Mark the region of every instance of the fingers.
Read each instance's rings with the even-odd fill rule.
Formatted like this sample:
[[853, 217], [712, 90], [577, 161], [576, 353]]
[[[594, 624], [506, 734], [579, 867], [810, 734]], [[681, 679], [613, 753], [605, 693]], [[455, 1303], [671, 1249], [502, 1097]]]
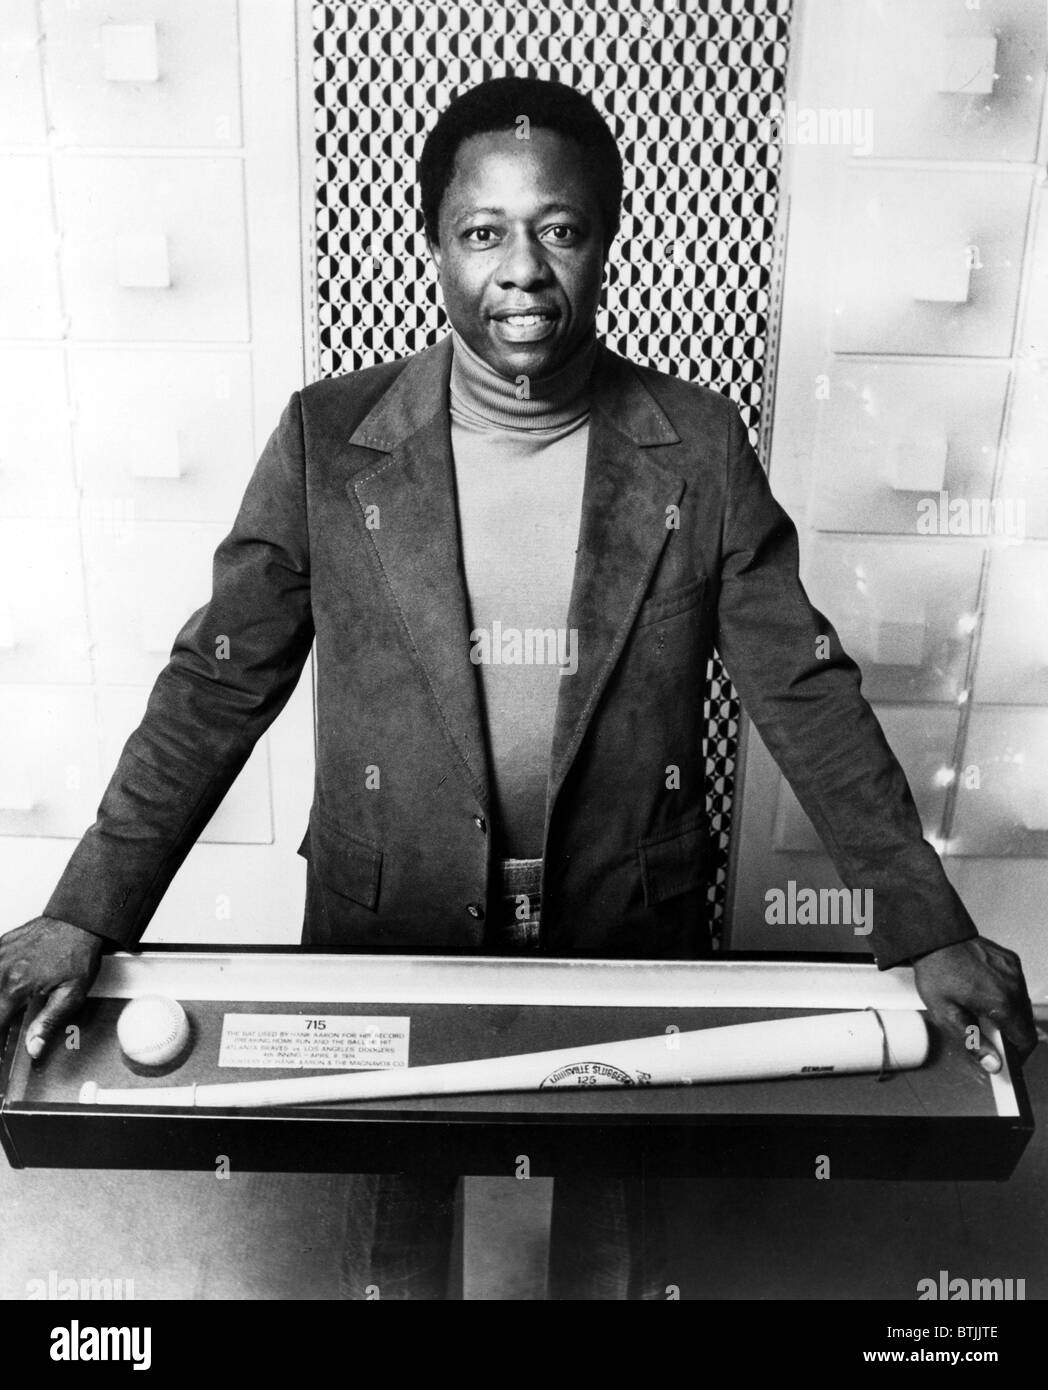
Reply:
[[965, 1049], [973, 1064], [988, 1073], [999, 1073], [1003, 1068], [1003, 1058], [988, 1041], [974, 1014], [952, 1001], [940, 1001], [929, 1006], [936, 1021], [945, 1034]]
[[6, 991], [0, 994], [0, 1035], [6, 1029], [11, 1020], [21, 1008], [23, 1001], [16, 999]]
[[[10, 1020], [32, 997], [49, 996], [41, 1017], [43, 1027], [33, 1024], [33, 1034], [45, 1039], [57, 1024], [81, 1003], [97, 972], [102, 946], [101, 939], [69, 923], [44, 917], [33, 920], [0, 936], [0, 1027], [6, 1027]], [[40, 1055], [42, 1043], [30, 1055]]]
[[992, 1073], [1001, 1071], [1005, 1062], [1001, 1051], [985, 1038], [980, 1021], [999, 1026], [1003, 1037], [1015, 1048], [1019, 1062], [1029, 1056], [1037, 1042], [1036, 1025], [1018, 954], [983, 937], [949, 945], [916, 960], [914, 967], [915, 983], [933, 1018], [953, 1040], [964, 1046], [974, 1065]]
[[1021, 1061], [1025, 1061], [1033, 1052], [1037, 1045], [1038, 1035], [1032, 1002], [1022, 970], [1020, 958], [1014, 955], [1014, 977], [1000, 1021], [1001, 1031], [1016, 1050]]
[[992, 1006], [985, 1007], [982, 1011], [985, 1017], [998, 1026], [1002, 1034], [1014, 1047], [1021, 1062], [1033, 1052], [1037, 1042], [1037, 1033], [1032, 1004], [1023, 974], [1020, 957], [1013, 951], [988, 941], [990, 958], [995, 968], [999, 996]]
[[16, 959], [11, 958], [10, 945], [5, 952], [6, 939], [0, 939], [0, 1030], [5, 1029], [10, 1021], [22, 1008], [33, 992], [31, 984], [22, 964]]
[[65, 1020], [78, 1010], [84, 1001], [86, 992], [82, 983], [73, 982], [58, 986], [51, 992], [43, 1006], [32, 1020], [26, 1032], [25, 1045], [27, 1053], [34, 1060], [40, 1057], [48, 1043]]
[[1007, 1010], [995, 1010], [990, 1016], [999, 1026], [1002, 1034], [1015, 1048], [1020, 1061], [1025, 1061], [1033, 1052], [1037, 1044], [1038, 1036], [1032, 1006], [1027, 996], [1018, 1001], [1010, 1001]]

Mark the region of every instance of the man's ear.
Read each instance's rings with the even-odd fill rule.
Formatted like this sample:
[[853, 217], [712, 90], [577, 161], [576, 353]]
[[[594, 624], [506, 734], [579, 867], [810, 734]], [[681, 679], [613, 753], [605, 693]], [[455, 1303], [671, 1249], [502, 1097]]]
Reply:
[[441, 250], [439, 244], [426, 233], [426, 244], [429, 255], [435, 266], [438, 274], [441, 267]]

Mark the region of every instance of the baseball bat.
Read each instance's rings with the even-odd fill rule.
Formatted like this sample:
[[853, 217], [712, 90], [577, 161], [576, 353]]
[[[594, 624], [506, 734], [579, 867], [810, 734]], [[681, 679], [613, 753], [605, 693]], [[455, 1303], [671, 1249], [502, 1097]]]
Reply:
[[245, 1108], [435, 1095], [523, 1091], [564, 1087], [665, 1086], [919, 1068], [926, 1060], [929, 1043], [923, 1014], [915, 1010], [871, 1010], [756, 1022], [607, 1043], [508, 1056], [396, 1069], [241, 1082], [102, 1090], [94, 1081], [85, 1082], [80, 1093], [81, 1104], [161, 1106], [184, 1108]]

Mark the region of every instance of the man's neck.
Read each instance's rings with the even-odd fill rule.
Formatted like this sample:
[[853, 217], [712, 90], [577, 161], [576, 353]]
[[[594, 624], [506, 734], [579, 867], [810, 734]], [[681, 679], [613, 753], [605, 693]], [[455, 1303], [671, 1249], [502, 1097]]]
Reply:
[[516, 380], [502, 376], [478, 355], [456, 331], [452, 329], [453, 351], [450, 384], [452, 410], [477, 423], [504, 430], [528, 430], [557, 429], [586, 416], [589, 410], [591, 377], [598, 346], [595, 330], [576, 348], [566, 362], [549, 376], [528, 380], [526, 395]]

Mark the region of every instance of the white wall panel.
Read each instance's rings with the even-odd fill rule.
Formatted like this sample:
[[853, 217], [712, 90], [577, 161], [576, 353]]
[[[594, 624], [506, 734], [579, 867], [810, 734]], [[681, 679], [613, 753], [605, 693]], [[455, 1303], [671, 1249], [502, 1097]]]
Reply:
[[972, 711], [963, 761], [968, 774], [960, 779], [955, 819], [950, 838], [951, 853], [958, 855], [1048, 857], [1048, 709], [1041, 707], [1007, 707], [983, 706]]
[[0, 517], [74, 518], [79, 508], [70, 437], [70, 412], [67, 400], [65, 357], [60, 346], [42, 344], [38, 346], [0, 347]]
[[134, 516], [141, 520], [210, 520], [230, 524], [255, 463], [250, 355], [246, 352], [113, 349], [75, 349], [70, 355], [75, 422], [75, 451], [86, 498], [127, 498], [133, 503]]
[[942, 490], [959, 497], [991, 496], [1008, 379], [1007, 368], [886, 361], [836, 357], [827, 372], [829, 397], [818, 414], [815, 485], [812, 489], [810, 523], [819, 530], [918, 535], [928, 513], [925, 498], [937, 499]]
[[20, 521], [0, 520], [0, 683], [89, 683], [92, 676], [89, 629], [84, 605], [83, 556], [76, 521]]
[[1048, 544], [1029, 543], [995, 549], [990, 562], [983, 632], [973, 690], [975, 701], [990, 704], [1048, 704]]
[[[102, 777], [94, 695], [89, 688], [0, 685], [0, 837], [79, 837], [94, 819]], [[5, 874], [18, 874], [19, 846], [15, 838], [0, 847], [0, 856], [9, 851], [11, 858], [0, 858]], [[41, 908], [51, 887], [40, 885]]]
[[97, 674], [103, 684], [150, 685], [166, 663], [176, 635], [190, 615], [207, 601], [211, 591], [212, 552], [228, 528], [210, 524], [140, 522], [132, 517], [125, 525], [94, 521], [84, 527], [85, 568]]
[[831, 244], [837, 269], [837, 292], [833, 308], [832, 349], [841, 352], [1007, 356], [1012, 350], [1031, 181], [1026, 173], [998, 173], [935, 169], [872, 168], [856, 165], [847, 171], [840, 222]]
[[6, 0], [3, 13], [3, 27], [0, 39], [0, 145], [45, 144], [47, 137], [47, 126], [39, 51], [40, 43], [36, 0]]
[[63, 143], [92, 146], [233, 146], [241, 142], [240, 85], [236, 0], [99, 0], [43, 0], [43, 14], [48, 36], [49, 93], [56, 138]]
[[[0, 158], [0, 207], [7, 210], [0, 218], [0, 338], [56, 339], [64, 330], [56, 255], [58, 244], [52, 206], [50, 163], [46, 157], [18, 155]], [[8, 215], [11, 209], [18, 209], [18, 216]]]
[[931, 541], [821, 535], [810, 540], [803, 565], [803, 578], [811, 599], [836, 628], [845, 647], [864, 671], [864, 694], [873, 701], [955, 701], [963, 687], [977, 608], [983, 549], [977, 541], [961, 541], [944, 550]]
[[[139, 159], [68, 155], [56, 161], [57, 206], [62, 235], [63, 288], [74, 338], [192, 341], [248, 340], [250, 332], [242, 163], [234, 159], [151, 158]], [[160, 289], [147, 284], [121, 284], [132, 275], [134, 241], [139, 238], [138, 260], [146, 270], [146, 243], [163, 237], [170, 282]]]
[[850, 95], [856, 107], [872, 111], [874, 157], [933, 158], [955, 160], [1033, 160], [1036, 154], [1037, 128], [1045, 81], [1045, 24], [1043, 0], [980, 0], [974, 5], [951, 0], [882, 0], [864, 7]]

